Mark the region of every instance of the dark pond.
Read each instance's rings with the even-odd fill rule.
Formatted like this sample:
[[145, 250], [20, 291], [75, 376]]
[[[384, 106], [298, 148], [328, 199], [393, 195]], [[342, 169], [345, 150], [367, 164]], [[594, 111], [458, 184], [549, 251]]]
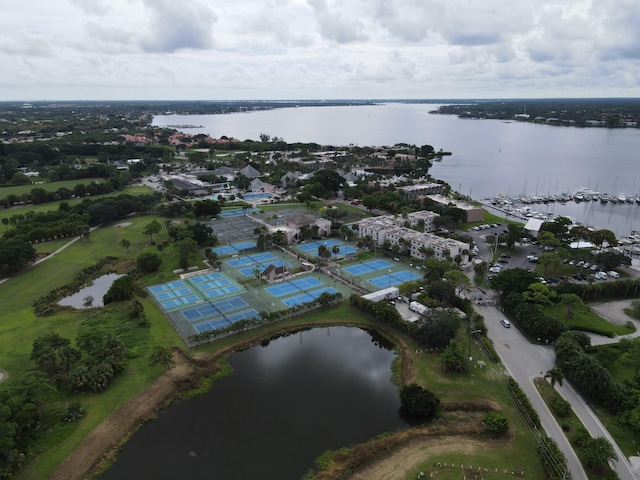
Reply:
[[286, 336], [232, 355], [229, 359], [235, 373], [216, 382], [208, 393], [174, 405], [159, 414], [158, 419], [148, 424], [135, 434], [119, 454], [117, 462], [102, 478], [106, 480], [139, 479], [242, 479], [255, 478], [284, 480], [298, 479], [313, 467], [314, 460], [325, 451], [364, 442], [381, 433], [408, 427], [399, 414], [400, 403], [397, 388], [391, 381], [391, 362], [396, 356], [390, 344], [372, 332], [350, 327], [332, 327], [307, 330]]

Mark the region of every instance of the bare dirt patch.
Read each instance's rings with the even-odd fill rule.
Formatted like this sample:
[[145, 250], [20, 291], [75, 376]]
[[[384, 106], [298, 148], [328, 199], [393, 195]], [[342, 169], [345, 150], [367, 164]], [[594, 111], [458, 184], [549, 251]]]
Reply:
[[115, 227], [118, 228], [123, 228], [132, 225], [132, 222], [121, 222], [123, 223], [116, 224]]

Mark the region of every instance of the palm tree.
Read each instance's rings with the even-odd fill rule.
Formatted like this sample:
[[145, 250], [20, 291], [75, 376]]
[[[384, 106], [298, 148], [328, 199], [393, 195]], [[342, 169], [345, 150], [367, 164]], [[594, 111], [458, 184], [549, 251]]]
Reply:
[[333, 254], [333, 256], [334, 254], [336, 257], [340, 250], [340, 247], [338, 245], [334, 245], [331, 250]]
[[547, 371], [544, 377], [545, 379], [549, 379], [552, 389], [556, 383], [560, 386], [564, 385], [563, 384], [564, 376], [562, 371], [558, 367], [554, 367]]

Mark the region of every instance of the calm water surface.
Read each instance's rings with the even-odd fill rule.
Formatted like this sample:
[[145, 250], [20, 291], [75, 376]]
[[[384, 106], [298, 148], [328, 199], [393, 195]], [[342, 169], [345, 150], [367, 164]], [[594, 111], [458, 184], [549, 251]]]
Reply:
[[[208, 133], [215, 138], [225, 135], [241, 139], [259, 139], [260, 133], [281, 137], [288, 142], [314, 142], [326, 145], [393, 145], [400, 142], [419, 145], [427, 144], [454, 153], [440, 162], [436, 162], [431, 170], [432, 175], [447, 182], [456, 190], [475, 199], [481, 199], [502, 194], [514, 196], [570, 192], [582, 186], [614, 194], [634, 195], [640, 192], [640, 129], [621, 129], [554, 127], [525, 123], [484, 120], [461, 119], [454, 116], [429, 114], [437, 105], [391, 103], [371, 106], [305, 107], [223, 115], [159, 116], [154, 118], [154, 125], [184, 124], [203, 125], [202, 129], [186, 129], [191, 133]], [[621, 235], [640, 228], [640, 206], [571, 204], [540, 207], [544, 211], [571, 216], [584, 223], [601, 228], [608, 228]]]
[[391, 363], [395, 356], [390, 345], [374, 334], [357, 328], [331, 327], [299, 332], [232, 355], [229, 359], [235, 373], [216, 382], [208, 393], [170, 407], [136, 433], [119, 454], [117, 462], [102, 479], [242, 479], [257, 478], [287, 480], [298, 479], [312, 467], [315, 459], [325, 451], [363, 442], [381, 433], [406, 428], [406, 424], [399, 416], [400, 401], [396, 386], [391, 383]]
[[[93, 280], [92, 284], [83, 288], [74, 294], [64, 298], [57, 303], [62, 306], [71, 306], [77, 309], [84, 309], [104, 306], [103, 297], [108, 291], [115, 280], [123, 276], [122, 274], [111, 273], [103, 275]], [[93, 300], [90, 306], [86, 307], [84, 306], [85, 298], [89, 296], [93, 297]]]

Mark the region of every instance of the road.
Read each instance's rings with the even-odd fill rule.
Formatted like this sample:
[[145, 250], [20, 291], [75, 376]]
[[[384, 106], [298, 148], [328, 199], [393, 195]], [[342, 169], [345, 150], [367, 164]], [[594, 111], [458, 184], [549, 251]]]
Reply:
[[[533, 383], [535, 377], [543, 376], [549, 370], [555, 366], [555, 355], [551, 346], [531, 344], [515, 327], [505, 328], [499, 323], [504, 316], [492, 301], [496, 296], [495, 292], [485, 289], [484, 300], [490, 301], [489, 305], [476, 306], [479, 313], [484, 316], [487, 333], [508, 372], [519, 384], [530, 400], [540, 417], [543, 427], [549, 436], [554, 439], [567, 459], [568, 466], [575, 480], [587, 478], [583, 468], [561, 429], [539, 394]], [[556, 389], [571, 405], [573, 410], [593, 437], [603, 437], [609, 440], [613, 446], [619, 459], [613, 466], [621, 480], [640, 480], [640, 467], [636, 465], [632, 466], [590, 407], [566, 380], [561, 387], [556, 384]], [[477, 243], [480, 251], [478, 257], [490, 261], [490, 248], [481, 237], [489, 233], [494, 233], [495, 228], [481, 233], [474, 232], [473, 236]], [[523, 258], [533, 247], [520, 248], [523, 254], [511, 259], [508, 267], [522, 267], [527, 263]], [[598, 336], [592, 340], [593, 345], [617, 340]], [[636, 322], [637, 331], [636, 335], [640, 335], [640, 322]], [[472, 271], [466, 271], [471, 276]]]

